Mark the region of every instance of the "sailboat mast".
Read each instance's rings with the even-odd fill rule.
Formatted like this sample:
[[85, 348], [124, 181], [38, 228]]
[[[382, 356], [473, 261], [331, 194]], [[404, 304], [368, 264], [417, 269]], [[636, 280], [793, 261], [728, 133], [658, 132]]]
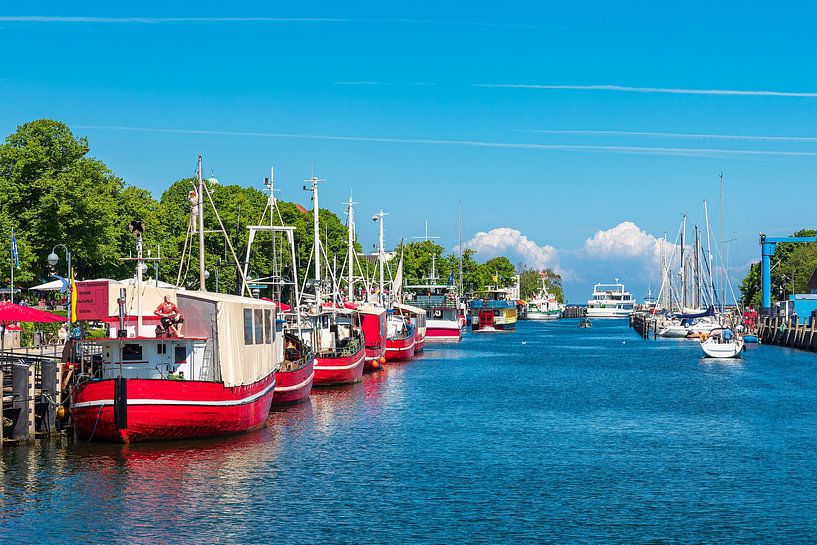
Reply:
[[700, 292], [701, 284], [700, 280], [701, 276], [700, 261], [700, 247], [699, 228], [696, 224], [695, 229], [695, 246], [694, 263], [695, 271], [694, 269], [695, 283], [694, 281], [695, 289], [695, 302], [696, 308], [700, 308], [701, 302]]
[[714, 272], [712, 268], [711, 238], [710, 233], [710, 226], [708, 216], [708, 209], [707, 202], [704, 200], [704, 209], [706, 225], [707, 247], [707, 258], [709, 273], [709, 290], [710, 304], [714, 306]]
[[680, 263], [681, 285], [682, 313], [687, 305], [687, 287], [685, 254], [686, 232], [686, 214], [684, 213], [682, 217], [682, 227], [680, 249]]
[[202, 156], [199, 154], [197, 163], [198, 201], [198, 220], [199, 242], [199, 273], [200, 291], [207, 291], [206, 285], [205, 270], [204, 247], [204, 221], [203, 217], [204, 203], [204, 192], [202, 170]]
[[718, 250], [721, 262], [719, 280], [721, 312], [723, 308], [725, 296], [725, 277], [724, 279], [725, 269], [723, 245], [725, 241], [724, 228], [724, 182], [723, 173], [721, 172], [719, 176], [720, 180], [720, 202], [719, 235]]

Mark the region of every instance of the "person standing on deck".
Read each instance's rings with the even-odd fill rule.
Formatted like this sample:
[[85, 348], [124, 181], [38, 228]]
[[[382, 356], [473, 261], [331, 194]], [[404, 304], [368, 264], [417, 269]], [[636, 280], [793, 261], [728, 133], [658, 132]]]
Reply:
[[160, 317], [162, 326], [179, 338], [185, 337], [181, 333], [181, 325], [184, 321], [183, 317], [169, 295], [165, 295], [163, 303], [160, 303], [154, 312], [154, 314]]

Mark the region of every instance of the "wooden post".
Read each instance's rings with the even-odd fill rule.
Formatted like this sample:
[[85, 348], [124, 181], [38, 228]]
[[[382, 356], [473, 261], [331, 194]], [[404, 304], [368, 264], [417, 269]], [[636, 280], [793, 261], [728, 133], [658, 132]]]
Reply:
[[815, 323], [817, 323], [817, 319], [812, 318], [810, 321], [810, 331], [809, 338], [808, 342], [806, 346], [807, 346], [809, 350], [814, 351], [815, 349], [815, 339], [814, 335], [815, 331]]
[[46, 404], [43, 416], [41, 431], [45, 431], [50, 435], [56, 434], [56, 405], [58, 376], [57, 375], [57, 364], [52, 360], [42, 360], [41, 369], [42, 376], [41, 381], [41, 391], [42, 401]]
[[29, 409], [29, 401], [28, 397], [29, 389], [29, 366], [15, 363], [12, 368], [12, 379], [13, 409], [19, 413], [15, 421], [12, 434], [13, 440], [29, 440], [29, 421], [33, 419], [32, 414]]

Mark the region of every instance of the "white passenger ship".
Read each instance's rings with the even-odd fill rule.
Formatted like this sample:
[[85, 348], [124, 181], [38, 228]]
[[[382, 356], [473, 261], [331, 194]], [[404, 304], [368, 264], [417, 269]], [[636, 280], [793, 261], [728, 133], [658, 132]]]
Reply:
[[631, 293], [625, 290], [625, 286], [616, 279], [615, 284], [595, 284], [591, 299], [588, 301], [587, 318], [624, 318], [629, 317], [632, 312], [635, 301]]

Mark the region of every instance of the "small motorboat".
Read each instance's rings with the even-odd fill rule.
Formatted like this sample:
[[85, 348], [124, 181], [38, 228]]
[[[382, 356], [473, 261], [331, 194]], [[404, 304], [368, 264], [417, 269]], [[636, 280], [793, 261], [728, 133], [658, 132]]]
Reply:
[[587, 318], [584, 318], [579, 322], [578, 327], [581, 328], [591, 328], [592, 324], [591, 320]]
[[745, 344], [757, 344], [760, 342], [758, 336], [754, 334], [747, 334], [743, 336], [743, 339]]
[[701, 333], [701, 347], [705, 355], [710, 358], [715, 358], [722, 359], [739, 357], [744, 348], [744, 342], [743, 338], [734, 333], [730, 328], [725, 328], [721, 327], [712, 330], [709, 335]]

